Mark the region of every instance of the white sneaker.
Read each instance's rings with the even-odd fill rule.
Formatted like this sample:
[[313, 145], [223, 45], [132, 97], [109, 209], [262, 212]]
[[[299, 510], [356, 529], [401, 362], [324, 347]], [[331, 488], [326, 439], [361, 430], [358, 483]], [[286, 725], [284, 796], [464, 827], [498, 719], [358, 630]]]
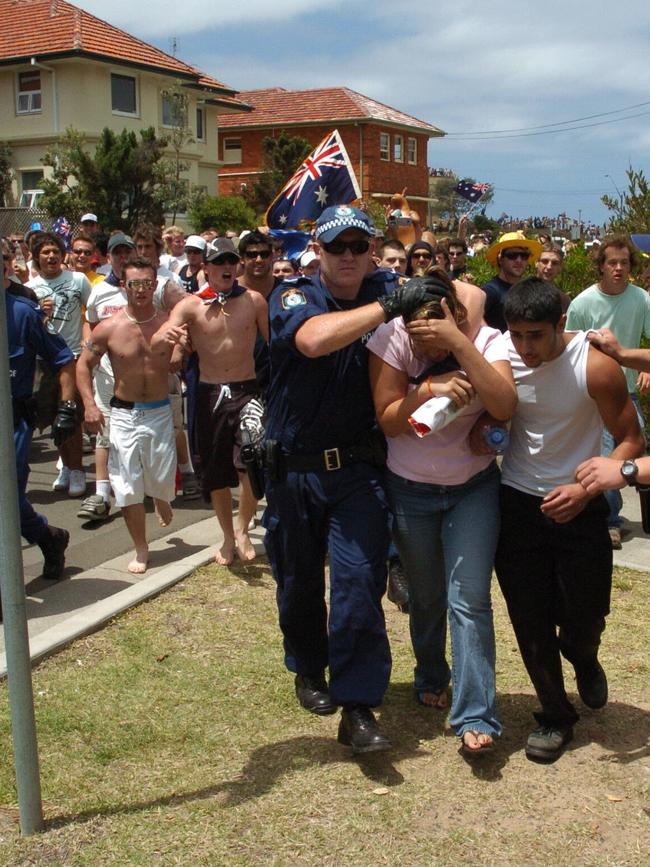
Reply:
[[67, 491], [69, 487], [71, 474], [69, 468], [62, 465], [59, 469], [58, 475], [52, 485], [52, 489], [55, 491]]
[[86, 473], [82, 470], [71, 470], [70, 474], [68, 492], [69, 497], [79, 497], [84, 495], [86, 491]]

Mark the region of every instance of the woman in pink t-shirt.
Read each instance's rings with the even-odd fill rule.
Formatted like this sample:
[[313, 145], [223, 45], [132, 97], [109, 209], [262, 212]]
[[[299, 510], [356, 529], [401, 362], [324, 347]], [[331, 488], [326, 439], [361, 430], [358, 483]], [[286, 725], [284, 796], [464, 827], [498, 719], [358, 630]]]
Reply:
[[[457, 300], [453, 285], [440, 269], [424, 278], [431, 300], [406, 325], [401, 317], [379, 327], [369, 342], [371, 379], [378, 421], [388, 438], [387, 489], [394, 517], [393, 534], [408, 579], [410, 631], [416, 660], [415, 689], [419, 703], [444, 709], [450, 671], [445, 655], [447, 609], [451, 629], [453, 698], [449, 720], [467, 753], [478, 753], [490, 747], [502, 729], [496, 711], [495, 682], [495, 647], [490, 592], [492, 567], [499, 526], [499, 472], [493, 455], [473, 454], [467, 437], [480, 416], [486, 411], [496, 419], [508, 420], [516, 407], [516, 391], [503, 338], [497, 330], [482, 326], [471, 340], [463, 331], [465, 312]], [[419, 440], [407, 419], [432, 396], [448, 395], [462, 410], [446, 427]]]

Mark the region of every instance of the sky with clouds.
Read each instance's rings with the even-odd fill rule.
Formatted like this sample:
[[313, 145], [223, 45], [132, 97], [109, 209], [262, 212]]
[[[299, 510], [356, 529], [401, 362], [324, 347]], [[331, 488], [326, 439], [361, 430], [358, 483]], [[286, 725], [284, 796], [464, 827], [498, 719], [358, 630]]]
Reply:
[[[625, 189], [627, 166], [650, 172], [650, 17], [647, 0], [622, 0], [617, 5], [603, 0], [551, 0], [537, 4], [493, 0], [488, 5], [464, 0], [429, 2], [365, 2], [330, 0], [326, 7], [301, 0], [247, 0], [243, 3], [206, 4], [205, 0], [156, 0], [155, 7], [126, 0], [82, 0], [75, 4], [168, 52], [175, 37], [178, 57], [239, 90], [278, 85], [293, 89], [344, 85], [438, 126], [450, 134], [429, 144], [429, 166], [453, 169], [460, 176], [494, 184], [495, 194], [489, 214], [554, 216], [561, 212], [602, 224], [608, 216], [599, 196]], [[526, 134], [505, 133], [489, 139], [485, 131], [524, 129]], [[562, 131], [562, 122], [584, 118], [568, 125], [583, 128]]]

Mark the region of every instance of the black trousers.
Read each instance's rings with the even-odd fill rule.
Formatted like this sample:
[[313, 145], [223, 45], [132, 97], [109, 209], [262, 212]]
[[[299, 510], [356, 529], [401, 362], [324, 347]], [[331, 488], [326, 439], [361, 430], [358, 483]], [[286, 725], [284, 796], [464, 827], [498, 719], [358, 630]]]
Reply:
[[608, 506], [602, 494], [591, 500], [583, 511], [568, 523], [559, 524], [544, 516], [540, 509], [542, 499], [502, 484], [501, 491], [501, 530], [495, 561], [496, 572], [504, 596], [523, 660], [542, 706], [542, 712], [534, 715], [542, 725], [562, 725], [574, 723], [579, 717], [565, 692], [560, 653], [577, 668], [590, 665], [595, 661], [610, 604], [612, 568], [612, 551], [607, 526]]

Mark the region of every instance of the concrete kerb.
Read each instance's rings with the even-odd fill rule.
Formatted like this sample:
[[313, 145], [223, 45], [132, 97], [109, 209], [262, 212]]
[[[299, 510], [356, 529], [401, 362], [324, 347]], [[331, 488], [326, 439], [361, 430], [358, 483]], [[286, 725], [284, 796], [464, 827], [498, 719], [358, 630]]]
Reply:
[[[96, 631], [113, 618], [132, 607], [158, 594], [182, 580], [197, 569], [213, 561], [215, 548], [223, 542], [221, 533], [215, 533], [216, 523], [215, 518], [209, 518], [183, 530], [184, 541], [188, 535], [193, 539], [210, 538], [210, 543], [201, 550], [153, 571], [136, 580], [126, 588], [61, 617], [54, 625], [39, 633], [30, 636], [30, 658], [33, 665], [77, 639]], [[118, 574], [124, 576], [126, 562], [132, 557], [123, 555], [74, 577], [71, 581], [83, 580], [84, 576], [101, 571], [107, 576]], [[177, 530], [151, 544], [151, 553], [165, 549], [168, 540], [178, 538], [179, 534]], [[261, 528], [250, 533], [257, 551], [261, 551]], [[3, 651], [0, 655], [0, 679], [6, 676], [6, 656]]]

